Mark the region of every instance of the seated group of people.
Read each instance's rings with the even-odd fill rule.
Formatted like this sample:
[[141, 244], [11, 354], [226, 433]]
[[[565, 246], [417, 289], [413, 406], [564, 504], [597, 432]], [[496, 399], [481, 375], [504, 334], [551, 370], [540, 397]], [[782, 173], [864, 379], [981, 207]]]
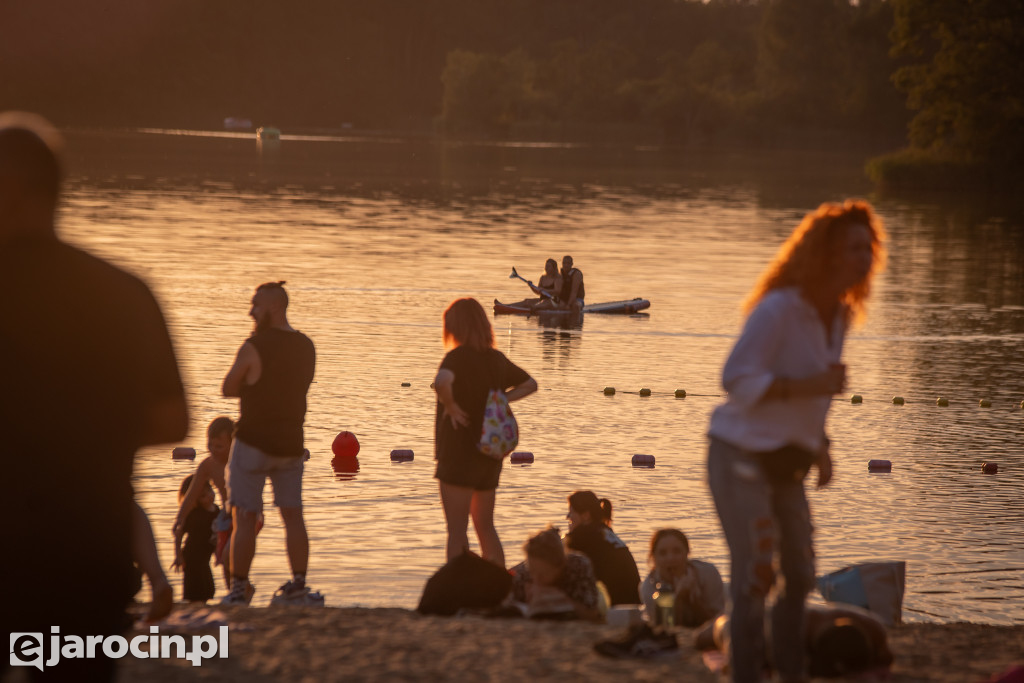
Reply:
[[[674, 593], [674, 624], [697, 630], [694, 641], [698, 650], [728, 652], [729, 644], [725, 585], [714, 564], [690, 558], [689, 542], [682, 530], [671, 528], [660, 529], [652, 535], [649, 552], [650, 571], [642, 582], [632, 553], [611, 528], [612, 504], [589, 491], [578, 491], [569, 496], [569, 530], [564, 539], [553, 526], [532, 536], [524, 545], [526, 560], [512, 568], [512, 589], [507, 601], [519, 606], [524, 615], [539, 618], [603, 620], [603, 610], [616, 605], [644, 605], [644, 618], [653, 623], [657, 612], [655, 591], [669, 589]], [[893, 661], [883, 623], [874, 614], [851, 605], [807, 605], [805, 644], [810, 675], [828, 677], [850, 673], [887, 669]]]
[[524, 606], [523, 611], [535, 616], [560, 615], [588, 619], [601, 619], [607, 606], [644, 604], [646, 614], [655, 614], [654, 593], [659, 588], [671, 587], [675, 595], [676, 624], [696, 628], [725, 610], [725, 592], [720, 574], [712, 564], [689, 558], [689, 545], [685, 534], [677, 529], [661, 529], [653, 534], [649, 555], [652, 569], [642, 582], [637, 565], [628, 547], [611, 529], [612, 503], [606, 499], [599, 499], [592, 491], [578, 491], [569, 496], [569, 530], [563, 541], [557, 529], [551, 527], [531, 537], [524, 546], [526, 560], [511, 569], [513, 576], [511, 600]]

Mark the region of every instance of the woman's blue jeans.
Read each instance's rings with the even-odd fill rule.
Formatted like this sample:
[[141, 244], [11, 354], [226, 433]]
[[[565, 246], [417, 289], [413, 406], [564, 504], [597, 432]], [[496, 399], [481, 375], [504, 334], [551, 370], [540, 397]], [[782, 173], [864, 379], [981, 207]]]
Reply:
[[[772, 587], [776, 587], [775, 602], [771, 612], [770, 639], [774, 665], [783, 681], [804, 679], [804, 600], [814, 585], [815, 572], [810, 513], [802, 480], [769, 481], [761, 468], [757, 454], [740, 449], [718, 439], [711, 437], [708, 460], [709, 484], [731, 555], [730, 664], [734, 683], [756, 683], [762, 679], [766, 662], [765, 604]], [[781, 582], [775, 576], [781, 571]]]

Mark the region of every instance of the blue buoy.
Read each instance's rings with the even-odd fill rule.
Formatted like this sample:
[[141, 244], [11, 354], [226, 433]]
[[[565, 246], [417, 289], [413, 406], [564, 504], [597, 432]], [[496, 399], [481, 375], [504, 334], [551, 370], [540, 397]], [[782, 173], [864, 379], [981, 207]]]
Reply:
[[632, 458], [632, 465], [635, 467], [646, 467], [651, 468], [655, 467], [655, 456], [648, 454], [634, 454]]
[[177, 447], [172, 450], [172, 459], [179, 460], [194, 460], [197, 454], [195, 449], [190, 447]]
[[869, 471], [874, 472], [890, 472], [892, 468], [892, 464], [890, 460], [875, 459], [869, 460], [868, 467]]
[[396, 449], [391, 451], [390, 458], [392, 462], [406, 462], [414, 460], [414, 452], [409, 449]]
[[510, 457], [510, 462], [514, 464], [528, 464], [534, 462], [534, 456], [532, 452], [517, 452], [512, 453]]

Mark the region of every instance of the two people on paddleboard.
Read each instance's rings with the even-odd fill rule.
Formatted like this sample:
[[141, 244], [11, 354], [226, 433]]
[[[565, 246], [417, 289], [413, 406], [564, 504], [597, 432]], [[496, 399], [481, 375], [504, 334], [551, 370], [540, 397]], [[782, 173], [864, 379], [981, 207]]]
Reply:
[[585, 292], [583, 275], [581, 271], [573, 266], [573, 258], [569, 255], [563, 256], [561, 272], [557, 268], [557, 262], [553, 259], [548, 259], [545, 264], [545, 272], [538, 281], [537, 286], [527, 281], [528, 286], [536, 293], [540, 295], [540, 299], [528, 299], [515, 305], [529, 305], [533, 311], [548, 310], [570, 310], [578, 313], [584, 305]]

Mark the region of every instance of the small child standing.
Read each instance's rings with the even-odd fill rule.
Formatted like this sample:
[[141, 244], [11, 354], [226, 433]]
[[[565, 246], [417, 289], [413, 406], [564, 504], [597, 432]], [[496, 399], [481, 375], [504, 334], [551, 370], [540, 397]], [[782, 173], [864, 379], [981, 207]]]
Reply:
[[[219, 508], [214, 502], [214, 492], [208, 481], [201, 483], [200, 495], [196, 505], [188, 514], [183, 527], [176, 527], [175, 540], [175, 559], [172, 566], [178, 570], [184, 570], [183, 587], [183, 600], [191, 602], [205, 602], [213, 598], [215, 591], [214, 579], [210, 566], [210, 558], [216, 548], [212, 526], [219, 513]], [[193, 475], [189, 475], [183, 481], [179, 491], [179, 503], [183, 500], [193, 480]], [[186, 537], [182, 548], [182, 536]]]

